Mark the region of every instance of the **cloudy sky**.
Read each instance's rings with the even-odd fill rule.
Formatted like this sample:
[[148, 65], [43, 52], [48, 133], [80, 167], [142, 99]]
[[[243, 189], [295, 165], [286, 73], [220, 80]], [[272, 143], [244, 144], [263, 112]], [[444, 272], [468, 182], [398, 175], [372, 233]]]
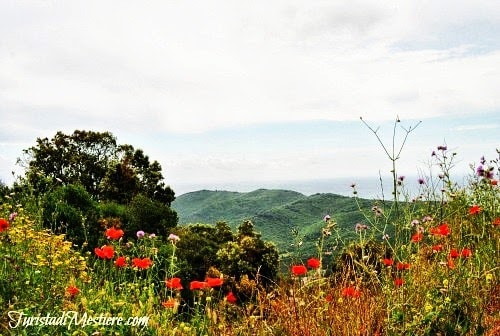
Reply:
[[398, 115], [405, 128], [423, 121], [411, 135], [399, 163], [401, 174], [413, 175], [426, 166], [430, 154], [437, 145], [445, 144], [457, 151], [460, 160], [456, 169], [464, 172], [483, 155], [493, 159], [500, 144], [500, 3], [495, 1], [233, 1], [4, 1], [0, 1], [0, 180], [11, 183], [11, 171], [20, 171], [15, 162], [24, 149], [33, 146], [37, 137], [51, 137], [59, 130], [70, 133], [77, 129], [111, 131], [120, 143], [132, 144], [162, 164], [166, 180], [179, 194], [199, 187], [222, 188], [244, 182], [257, 187], [270, 182], [367, 176], [388, 172], [389, 165], [374, 136], [359, 119], [360, 115], [378, 130], [385, 142], [390, 140], [392, 123]]

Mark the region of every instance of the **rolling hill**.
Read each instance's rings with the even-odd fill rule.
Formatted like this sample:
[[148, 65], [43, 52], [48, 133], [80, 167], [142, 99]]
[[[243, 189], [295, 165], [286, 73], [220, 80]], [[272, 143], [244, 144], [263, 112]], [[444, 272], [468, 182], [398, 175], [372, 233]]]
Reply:
[[[232, 228], [236, 228], [242, 221], [249, 219], [254, 223], [256, 231], [260, 232], [263, 239], [275, 242], [282, 255], [286, 254], [297, 247], [297, 243], [293, 246], [294, 241], [302, 241], [301, 250], [313, 254], [315, 243], [321, 234], [321, 230], [324, 225], [323, 218], [328, 214], [337, 222], [339, 235], [344, 239], [353, 237], [355, 224], [363, 220], [362, 215], [354, 198], [328, 193], [307, 196], [294, 191], [258, 189], [254, 191], [245, 193], [238, 192], [202, 190], [181, 195], [173, 202], [172, 207], [178, 213], [180, 225], [195, 223], [213, 224], [219, 221], [226, 221]], [[357, 199], [363, 207], [371, 207], [372, 201], [370, 200]], [[339, 242], [332, 242], [332, 248]], [[296, 237], [292, 232], [296, 231]]]

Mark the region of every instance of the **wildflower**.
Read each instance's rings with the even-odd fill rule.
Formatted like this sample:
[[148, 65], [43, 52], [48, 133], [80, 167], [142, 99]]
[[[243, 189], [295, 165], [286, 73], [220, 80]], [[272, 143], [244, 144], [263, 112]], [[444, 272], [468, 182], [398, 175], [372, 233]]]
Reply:
[[156, 237], [157, 236], [153, 233], [149, 235], [149, 238], [152, 239]]
[[461, 255], [460, 254], [456, 248], [452, 248], [449, 253], [449, 257], [452, 258], [457, 258]]
[[367, 228], [369, 227], [365, 224], [357, 223], [355, 226], [355, 231], [358, 232], [365, 230], [369, 229]]
[[316, 269], [320, 267], [321, 265], [321, 261], [315, 258], [311, 258], [307, 260], [307, 266], [313, 269]]
[[500, 217], [498, 217], [494, 219], [492, 223], [495, 227], [496, 226], [500, 225]]
[[223, 279], [219, 278], [214, 278], [208, 277], [206, 280], [207, 285], [212, 288], [214, 287], [218, 287], [222, 286], [223, 283]]
[[114, 255], [114, 250], [113, 246], [107, 246], [107, 245], [100, 248], [95, 248], [94, 251], [97, 256], [102, 259], [112, 259]]
[[433, 218], [431, 216], [427, 215], [428, 216], [425, 216], [422, 220], [424, 223], [433, 221]]
[[394, 281], [394, 283], [396, 287], [400, 287], [404, 284], [404, 280], [401, 278], [396, 278]]
[[353, 287], [347, 287], [343, 289], [342, 290], [341, 295], [345, 297], [352, 297], [357, 298], [361, 296], [361, 292]]
[[176, 235], [171, 233], [168, 237], [168, 241], [169, 239], [173, 244], [174, 242], [174, 244], [180, 240], [179, 236]]
[[498, 185], [498, 180], [494, 179], [493, 178], [490, 182], [491, 185], [496, 186]]
[[418, 178], [417, 182], [418, 182], [419, 185], [424, 185], [425, 184], [425, 180], [422, 178]]
[[152, 262], [150, 258], [147, 257], [142, 259], [138, 258], [133, 258], [132, 261], [133, 266], [138, 268], [141, 269], [145, 269], [149, 268], [152, 264]]
[[72, 285], [66, 288], [66, 293], [71, 297], [73, 297], [77, 295], [80, 291], [76, 286]]
[[326, 222], [328, 222], [331, 218], [331, 216], [327, 214], [327, 216], [326, 214], [323, 220]]
[[475, 215], [479, 214], [482, 210], [482, 208], [478, 205], [473, 205], [469, 210], [469, 214], [471, 215]]
[[14, 212], [10, 214], [9, 217], [9, 221], [12, 222], [14, 221], [18, 214], [17, 212]]
[[200, 290], [208, 287], [208, 286], [207, 282], [197, 281], [191, 281], [190, 284], [190, 290]]
[[476, 170], [476, 174], [480, 177], [484, 176], [485, 171], [482, 165], [479, 165]]
[[472, 256], [472, 250], [468, 249], [469, 248], [465, 248], [463, 249], [462, 249], [461, 253], [461, 257], [467, 258]]
[[441, 244], [437, 244], [439, 245], [434, 245], [432, 248], [433, 252], [439, 252], [443, 249], [443, 245]]
[[113, 240], [117, 240], [121, 238], [124, 234], [123, 230], [112, 227], [112, 228], [107, 229], [105, 234], [107, 238]]
[[411, 225], [412, 227], [420, 224], [420, 221], [416, 219], [415, 219], [411, 221]]
[[237, 297], [232, 293], [234, 292], [229, 292], [226, 297], [226, 299], [229, 303], [234, 304], [237, 302]]
[[396, 266], [397, 270], [408, 270], [410, 268], [410, 264], [408, 263], [406, 263], [398, 262]]
[[432, 151], [431, 156], [432, 158], [432, 156], [436, 156], [436, 152], [434, 151]]
[[332, 302], [333, 300], [333, 296], [332, 294], [328, 294], [325, 298], [326, 301], [328, 302]]
[[183, 287], [181, 283], [181, 279], [177, 277], [176, 277], [169, 279], [165, 280], [165, 284], [167, 288], [179, 290], [182, 290], [183, 288]]
[[382, 237], [382, 240], [387, 240], [391, 237], [387, 234], [384, 234]]
[[416, 243], [420, 242], [423, 238], [423, 234], [419, 232], [417, 233], [416, 233], [411, 237], [411, 241], [415, 243]]
[[140, 239], [144, 237], [145, 236], [145, 232], [141, 230], [139, 231], [137, 231], [136, 235], [138, 239]]
[[392, 259], [384, 258], [382, 261], [385, 266], [392, 266], [394, 264], [394, 260]]
[[437, 236], [448, 236], [450, 233], [450, 229], [447, 223], [444, 223], [437, 227], [431, 228], [429, 229], [430, 233]]
[[127, 266], [126, 258], [123, 256], [121, 256], [117, 258], [114, 263], [117, 267], [122, 268], [126, 266]]
[[179, 305], [178, 304], [177, 300], [171, 298], [166, 301], [162, 302], [162, 306], [164, 306], [166, 308], [174, 308]]
[[293, 265], [291, 269], [293, 275], [295, 276], [299, 276], [307, 274], [307, 268], [303, 265]]
[[484, 156], [483, 155], [480, 159], [480, 163], [483, 165], [486, 164], [486, 160]]
[[2, 218], [0, 218], [0, 232], [2, 232], [8, 229], [9, 227], [9, 222], [6, 220]]
[[453, 258], [449, 257], [448, 260], [447, 264], [448, 268], [453, 269], [455, 268], [455, 264]]
[[447, 146], [445, 145], [441, 145], [437, 147], [438, 150], [445, 151], [447, 150]]

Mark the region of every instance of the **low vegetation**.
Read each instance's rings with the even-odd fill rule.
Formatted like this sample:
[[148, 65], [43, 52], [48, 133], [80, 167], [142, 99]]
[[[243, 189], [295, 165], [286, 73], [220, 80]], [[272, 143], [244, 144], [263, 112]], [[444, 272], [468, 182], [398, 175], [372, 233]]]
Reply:
[[[499, 157], [488, 160], [482, 157], [472, 169], [467, 185], [459, 186], [450, 177], [455, 153], [440, 145], [431, 155], [434, 164], [429, 175], [420, 177], [418, 195], [410, 195], [405, 188], [407, 180], [395, 172], [392, 200], [360, 200], [353, 185], [353, 197], [338, 197], [335, 202], [349, 200], [349, 207], [321, 203], [333, 199], [319, 195], [307, 197], [293, 192], [273, 192], [284, 197], [269, 209], [260, 208], [250, 220], [243, 219], [235, 225], [222, 222], [176, 226], [176, 214], [168, 204], [140, 190], [127, 202], [117, 199], [102, 201], [76, 183], [55, 184], [43, 192], [34, 189], [33, 183], [27, 180], [13, 188], [4, 188], [0, 210], [0, 334], [5, 335], [498, 335], [500, 331], [500, 267], [499, 263], [500, 225]], [[302, 202], [317, 215], [305, 229], [294, 223], [283, 222], [273, 229], [290, 247], [284, 253], [271, 242], [273, 233], [262, 230], [265, 219], [292, 218], [297, 202]], [[170, 219], [161, 224], [155, 214]], [[242, 209], [249, 205], [244, 201], [234, 207]], [[265, 191], [257, 191], [251, 196], [259, 198]], [[358, 218], [347, 216], [355, 210]]]

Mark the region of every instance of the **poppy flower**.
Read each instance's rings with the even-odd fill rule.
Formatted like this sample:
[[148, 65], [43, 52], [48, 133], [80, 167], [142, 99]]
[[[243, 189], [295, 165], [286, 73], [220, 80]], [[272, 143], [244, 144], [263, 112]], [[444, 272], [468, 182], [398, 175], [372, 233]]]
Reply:
[[176, 277], [174, 278], [173, 278], [165, 280], [165, 284], [167, 288], [181, 290], [183, 289], [183, 287], [181, 283], [181, 279]]
[[222, 286], [223, 282], [223, 279], [219, 278], [212, 278], [208, 277], [206, 280], [207, 285], [212, 288], [214, 287], [218, 287]]
[[496, 186], [498, 185], [498, 180], [493, 179], [490, 181], [491, 185]]
[[455, 268], [455, 264], [453, 258], [449, 257], [448, 260], [447, 264], [448, 268], [453, 269]]
[[449, 257], [452, 258], [457, 258], [461, 255], [460, 254], [456, 248], [452, 248], [449, 253]]
[[2, 218], [0, 218], [0, 232], [2, 232], [8, 229], [9, 227], [9, 222], [6, 220]]
[[358, 289], [357, 291], [354, 287], [347, 287], [341, 290], [343, 291], [341, 292], [342, 296], [347, 297], [352, 297], [356, 298], [360, 297], [361, 293]]
[[66, 292], [69, 296], [73, 297], [77, 295], [80, 291], [76, 286], [72, 285], [66, 288]]
[[291, 269], [293, 275], [298, 276], [304, 275], [307, 274], [307, 268], [303, 265], [293, 265]]
[[463, 249], [462, 249], [461, 253], [461, 257], [467, 258], [472, 256], [472, 250], [468, 249], [469, 248], [465, 248]]
[[392, 266], [394, 264], [394, 260], [392, 259], [384, 258], [382, 261], [385, 266]]
[[307, 264], [309, 268], [315, 269], [319, 268], [321, 265], [321, 261], [315, 258], [311, 258], [307, 260]]
[[133, 258], [132, 261], [133, 266], [138, 268], [141, 269], [145, 269], [149, 268], [152, 264], [152, 262], [150, 258], [147, 257], [142, 259], [138, 258]]
[[434, 245], [432, 248], [433, 252], [439, 252], [443, 249], [443, 245], [441, 244], [437, 244], [439, 245]]
[[332, 302], [333, 300], [333, 296], [332, 294], [328, 294], [325, 298], [326, 301], [328, 302]]
[[117, 258], [114, 263], [117, 267], [121, 268], [127, 266], [126, 258], [123, 256], [121, 256]]
[[451, 232], [449, 227], [447, 223], [443, 223], [437, 227], [430, 228], [430, 233], [437, 236], [448, 236], [450, 233]]
[[408, 270], [410, 268], [410, 264], [408, 263], [406, 263], [398, 262], [396, 266], [397, 270]]
[[419, 232], [417, 233], [416, 233], [411, 237], [411, 241], [416, 243], [420, 242], [423, 238], [423, 234]]
[[119, 239], [124, 235], [124, 231], [120, 229], [117, 229], [113, 227], [108, 229], [107, 229], [105, 234], [107, 238], [113, 240], [117, 240]]
[[404, 280], [401, 278], [396, 278], [394, 281], [394, 283], [396, 287], [400, 287], [404, 284]]
[[200, 290], [208, 287], [208, 283], [207, 282], [197, 281], [191, 281], [190, 286], [190, 290]]
[[496, 226], [500, 225], [500, 217], [498, 217], [494, 219], [492, 223], [495, 227]]
[[162, 302], [162, 306], [164, 306], [166, 308], [175, 308], [178, 304], [177, 300], [176, 300], [172, 298], [171, 298], [166, 301]]
[[475, 215], [479, 214], [482, 210], [482, 208], [481, 207], [477, 205], [473, 205], [469, 210], [469, 214], [471, 215]]
[[94, 251], [97, 256], [102, 259], [112, 259], [114, 254], [114, 250], [113, 246], [107, 246], [107, 245], [100, 248], [95, 248], [95, 250]]
[[226, 297], [226, 299], [229, 303], [234, 304], [237, 302], [237, 297], [232, 293], [234, 292], [229, 292]]

